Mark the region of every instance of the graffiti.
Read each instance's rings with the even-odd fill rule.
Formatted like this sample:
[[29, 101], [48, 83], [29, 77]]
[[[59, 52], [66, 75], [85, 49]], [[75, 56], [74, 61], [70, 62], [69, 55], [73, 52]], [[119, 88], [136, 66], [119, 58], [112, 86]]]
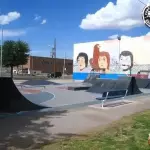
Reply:
[[98, 44], [97, 43], [94, 47], [93, 54], [93, 58], [90, 59], [90, 64], [93, 69], [97, 72], [103, 73], [107, 73], [109, 72], [110, 62], [110, 54], [108, 52], [104, 51], [100, 51], [100, 45]]
[[122, 71], [127, 72], [125, 71], [130, 71], [133, 66], [133, 54], [129, 51], [122, 51], [120, 55], [120, 66], [122, 70]]

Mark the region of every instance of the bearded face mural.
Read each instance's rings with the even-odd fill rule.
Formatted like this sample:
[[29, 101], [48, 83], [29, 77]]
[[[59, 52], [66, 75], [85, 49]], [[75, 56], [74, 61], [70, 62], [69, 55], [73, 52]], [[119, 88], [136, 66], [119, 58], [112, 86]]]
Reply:
[[109, 72], [110, 62], [110, 56], [108, 52], [104, 51], [100, 51], [100, 45], [98, 44], [97, 43], [94, 47], [93, 53], [93, 57], [94, 58], [90, 59], [90, 64], [93, 69], [97, 72], [107, 73]]
[[122, 51], [120, 55], [120, 64], [122, 71], [125, 71], [123, 72], [128, 71], [133, 67], [133, 54], [129, 51]]

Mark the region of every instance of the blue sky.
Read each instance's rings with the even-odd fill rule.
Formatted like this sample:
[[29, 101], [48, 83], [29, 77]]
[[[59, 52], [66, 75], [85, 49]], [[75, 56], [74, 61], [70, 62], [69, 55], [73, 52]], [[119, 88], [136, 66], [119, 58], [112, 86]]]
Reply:
[[[56, 36], [57, 42], [57, 57], [63, 57], [65, 51], [68, 58], [72, 58], [73, 52], [73, 44], [92, 41], [96, 41], [107, 40], [110, 38], [115, 38], [118, 34], [124, 37], [131, 36], [139, 36], [146, 35], [150, 30], [150, 28], [147, 28], [143, 23], [141, 15], [144, 5], [137, 0], [107, 0], [103, 1], [97, 0], [88, 0], [84, 1], [78, 0], [74, 1], [68, 0], [63, 1], [61, 0], [1, 0], [1, 8], [0, 24], [3, 24], [4, 30], [4, 40], [11, 39], [15, 40], [19, 39], [24, 40], [28, 42], [33, 55], [49, 56], [51, 48], [47, 45], [53, 45], [53, 41]], [[143, 0], [144, 3], [147, 4], [148, 0]], [[45, 24], [40, 24], [43, 20]], [[10, 15], [9, 12], [13, 12], [14, 13]], [[37, 20], [34, 19], [37, 17]]]

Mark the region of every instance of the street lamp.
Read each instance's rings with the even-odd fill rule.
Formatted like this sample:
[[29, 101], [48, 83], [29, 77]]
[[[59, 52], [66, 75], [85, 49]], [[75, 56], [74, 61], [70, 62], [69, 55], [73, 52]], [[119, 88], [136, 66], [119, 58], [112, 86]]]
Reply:
[[0, 69], [0, 75], [2, 78], [2, 72], [3, 60], [2, 62], [3, 55], [3, 51], [2, 53], [3, 49], [3, 25], [1, 25], [1, 60], [0, 58], [1, 61], [0, 66], [1, 64]]
[[63, 79], [65, 75], [65, 74], [66, 66], [65, 68], [66, 64], [65, 66], [66, 62], [65, 64], [66, 58], [66, 52], [64, 52], [64, 59], [63, 72]]
[[54, 68], [54, 72], [53, 70], [54, 76], [55, 78], [55, 47], [51, 45], [48, 45], [51, 49], [50, 57], [51, 55], [53, 62], [54, 66], [53, 64]]
[[31, 62], [30, 70], [30, 74], [32, 77], [33, 71], [33, 58], [32, 51], [30, 51], [30, 64]]
[[121, 36], [118, 36], [117, 38], [119, 42], [119, 61], [120, 59], [120, 46]]

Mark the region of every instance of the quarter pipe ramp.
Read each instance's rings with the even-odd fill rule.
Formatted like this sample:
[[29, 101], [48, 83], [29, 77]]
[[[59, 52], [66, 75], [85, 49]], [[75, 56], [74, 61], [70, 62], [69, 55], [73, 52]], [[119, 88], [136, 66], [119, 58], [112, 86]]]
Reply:
[[36, 110], [46, 108], [48, 107], [38, 105], [33, 103], [27, 99], [27, 98], [22, 95], [15, 85], [12, 79], [8, 77], [1, 77], [0, 80], [0, 89], [1, 93], [0, 97], [1, 95], [0, 102], [0, 112], [15, 113], [15, 112], [26, 111]]
[[101, 79], [95, 84], [90, 88], [86, 91], [94, 93], [99, 93], [103, 94], [102, 97], [105, 97], [107, 92], [111, 93], [108, 95], [110, 96], [118, 96], [118, 95], [120, 96], [125, 95], [125, 90], [129, 91], [127, 93], [127, 95], [141, 94], [142, 93], [139, 89], [136, 83], [136, 81], [135, 77], [130, 77], [120, 80], [103, 79]]

